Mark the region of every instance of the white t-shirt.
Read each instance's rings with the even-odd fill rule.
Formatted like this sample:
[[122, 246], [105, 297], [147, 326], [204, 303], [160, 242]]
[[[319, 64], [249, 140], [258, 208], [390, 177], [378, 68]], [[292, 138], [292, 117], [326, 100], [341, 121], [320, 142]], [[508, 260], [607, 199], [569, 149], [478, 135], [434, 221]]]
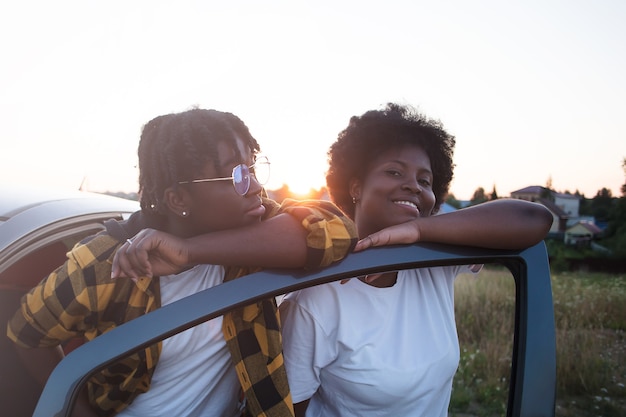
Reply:
[[[163, 340], [162, 351], [153, 376], [150, 389], [136, 398], [130, 406], [117, 415], [124, 417], [166, 417], [235, 416], [239, 415], [239, 391], [240, 387], [232, 360], [222, 333], [222, 317], [218, 317]], [[161, 297], [163, 306], [195, 293], [222, 283], [224, 274], [223, 267], [215, 265], [200, 265], [177, 275], [160, 277]]]
[[459, 362], [459, 347], [454, 314], [454, 280], [459, 272], [471, 272], [468, 266], [451, 266], [400, 271], [395, 286], [384, 288], [373, 287], [355, 278], [343, 285], [337, 282], [312, 287], [287, 295], [280, 305], [286, 368], [294, 403], [311, 398], [306, 415], [330, 417], [397, 416], [447, 416], [453, 378]]

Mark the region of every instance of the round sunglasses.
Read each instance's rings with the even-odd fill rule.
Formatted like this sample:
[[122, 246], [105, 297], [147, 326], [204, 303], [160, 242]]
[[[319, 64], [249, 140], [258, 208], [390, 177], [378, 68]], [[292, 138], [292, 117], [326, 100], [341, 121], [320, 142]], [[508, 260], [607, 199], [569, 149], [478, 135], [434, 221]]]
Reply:
[[232, 172], [232, 176], [219, 178], [198, 179], [186, 181], [179, 181], [178, 184], [187, 184], [231, 180], [236, 191], [240, 196], [245, 196], [249, 190], [251, 181], [251, 175], [253, 175], [258, 183], [262, 185], [265, 185], [269, 179], [270, 169], [270, 162], [266, 156], [261, 156], [256, 159], [254, 164], [250, 166], [244, 164], [240, 164], [234, 167]]

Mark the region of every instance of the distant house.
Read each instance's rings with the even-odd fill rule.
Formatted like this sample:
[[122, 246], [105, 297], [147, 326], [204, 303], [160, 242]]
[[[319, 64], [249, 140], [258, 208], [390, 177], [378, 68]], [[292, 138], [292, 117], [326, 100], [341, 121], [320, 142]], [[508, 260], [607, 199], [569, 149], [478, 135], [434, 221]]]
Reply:
[[557, 193], [547, 188], [540, 186], [529, 186], [511, 193], [511, 198], [515, 198], [539, 203], [544, 205], [552, 212], [554, 220], [549, 233], [553, 235], [558, 234], [563, 235], [567, 229], [568, 225], [579, 218], [580, 197], [571, 194]]
[[581, 197], [571, 194], [555, 192], [547, 188], [540, 186], [530, 186], [511, 193], [511, 198], [516, 198], [531, 201], [538, 201], [541, 199], [548, 199], [553, 202], [555, 206], [559, 207], [565, 214], [571, 217], [578, 217]]
[[444, 203], [441, 204], [438, 214], [440, 214], [449, 213], [457, 210], [456, 208], [449, 204], [444, 202]]
[[511, 193], [511, 198], [521, 199], [524, 200], [534, 202], [543, 197], [542, 196], [547, 194], [550, 190], [544, 187], [538, 186], [529, 186], [522, 189], [512, 192]]
[[579, 221], [567, 228], [564, 235], [564, 243], [568, 245], [573, 245], [586, 247], [590, 246], [592, 241], [602, 233], [602, 230], [592, 222], [584, 221]]
[[576, 218], [579, 216], [580, 202], [582, 197], [576, 195], [563, 193], [553, 193], [552, 197], [554, 200], [554, 204], [563, 210], [568, 216], [572, 218]]

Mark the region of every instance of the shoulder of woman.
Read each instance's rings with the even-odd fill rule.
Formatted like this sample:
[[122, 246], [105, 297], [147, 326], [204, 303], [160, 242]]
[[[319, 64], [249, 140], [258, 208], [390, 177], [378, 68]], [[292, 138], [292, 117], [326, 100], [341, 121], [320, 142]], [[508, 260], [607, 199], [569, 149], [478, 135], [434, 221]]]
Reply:
[[116, 250], [123, 242], [105, 232], [101, 232], [96, 235], [88, 237], [75, 245], [68, 253], [68, 257], [76, 262], [81, 269], [101, 262], [107, 262], [111, 263]]

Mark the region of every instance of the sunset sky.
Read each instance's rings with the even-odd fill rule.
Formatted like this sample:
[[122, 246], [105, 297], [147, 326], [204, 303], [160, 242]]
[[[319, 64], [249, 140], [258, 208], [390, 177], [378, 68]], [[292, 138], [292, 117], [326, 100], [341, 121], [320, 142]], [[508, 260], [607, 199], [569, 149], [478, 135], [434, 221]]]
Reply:
[[182, 111], [194, 106], [233, 112], [243, 119], [272, 161], [272, 189], [284, 183], [300, 193], [324, 185], [327, 149], [352, 116], [394, 101], [411, 105], [441, 122], [457, 138], [455, 177], [450, 191], [459, 199], [469, 199], [478, 186], [505, 196], [528, 185], [545, 185], [550, 179], [556, 191], [580, 191], [590, 198], [605, 186], [617, 197], [625, 181], [622, 163], [626, 150], [626, 0], [427, 1], [413, 0], [226, 1], [90, 0], [24, 1], [4, 4], [0, 16], [0, 101], [1, 121], [0, 182], [76, 188], [83, 182], [92, 191], [137, 191], [136, 150], [142, 125], [159, 114]]

